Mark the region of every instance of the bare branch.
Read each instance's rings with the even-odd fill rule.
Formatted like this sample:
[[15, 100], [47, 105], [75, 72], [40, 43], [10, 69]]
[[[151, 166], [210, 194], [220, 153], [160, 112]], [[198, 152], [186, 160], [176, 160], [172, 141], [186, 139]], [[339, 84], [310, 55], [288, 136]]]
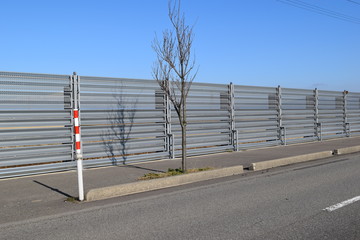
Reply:
[[171, 25], [171, 29], [163, 31], [160, 41], [156, 34], [152, 46], [157, 56], [157, 58], [152, 69], [153, 78], [158, 82], [160, 88], [172, 103], [178, 116], [180, 125], [182, 129], [182, 147], [183, 169], [185, 171], [186, 147], [186, 127], [187, 123], [186, 118], [186, 102], [191, 85], [197, 74], [199, 68], [194, 72], [196, 63], [192, 53], [192, 46], [194, 37], [193, 30], [193, 26], [186, 25], [184, 15], [181, 11], [181, 0], [168, 1], [168, 15]]

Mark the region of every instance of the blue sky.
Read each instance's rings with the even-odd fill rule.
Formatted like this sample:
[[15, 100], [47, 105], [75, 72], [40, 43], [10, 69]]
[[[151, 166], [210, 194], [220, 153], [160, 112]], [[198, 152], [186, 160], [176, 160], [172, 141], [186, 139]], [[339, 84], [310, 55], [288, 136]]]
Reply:
[[[189, 24], [196, 23], [194, 49], [200, 69], [196, 82], [227, 83], [231, 82], [242, 85], [271, 86], [311, 89], [316, 87], [323, 90], [346, 90], [360, 92], [360, 25], [298, 8], [276, 0], [182, 0], [182, 8]], [[126, 0], [78, 1], [74, 0], [50, 1], [37, 1], [2, 0], [0, 4], [0, 37], [0, 71], [11, 71], [58, 74], [70, 74], [75, 70], [80, 75], [151, 79], [151, 68], [155, 58], [151, 43], [156, 33], [161, 35], [162, 30], [169, 27], [167, 15], [167, 0]], [[320, 7], [360, 19], [360, 0], [301, 0]]]

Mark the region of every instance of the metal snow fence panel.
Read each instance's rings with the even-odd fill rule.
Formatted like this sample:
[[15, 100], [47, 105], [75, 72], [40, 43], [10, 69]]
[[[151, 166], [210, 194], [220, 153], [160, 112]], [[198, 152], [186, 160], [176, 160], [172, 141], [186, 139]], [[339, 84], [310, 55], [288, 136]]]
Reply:
[[285, 131], [286, 137], [286, 143], [299, 142], [312, 141], [317, 140], [316, 130], [315, 129], [316, 125], [315, 106], [316, 108], [315, 92], [311, 90], [298, 89], [282, 88], [282, 103], [281, 107], [282, 111], [282, 128], [283, 126]]
[[345, 114], [345, 103], [344, 96], [343, 92], [329, 91], [325, 91], [319, 90], [319, 103], [318, 107], [319, 117], [319, 123], [321, 124], [322, 132], [322, 138], [328, 138], [341, 137], [345, 135], [345, 127], [346, 123]]
[[263, 146], [275, 145], [279, 144], [279, 117], [278, 94], [276, 88], [264, 87], [257, 87], [234, 85], [234, 92], [235, 98], [234, 102], [235, 108], [235, 128], [238, 134], [238, 138], [237, 140], [239, 149], [245, 149]]
[[[65, 75], [58, 75], [0, 72], [0, 178], [75, 169], [74, 147], [76, 132], [72, 110], [79, 102], [82, 141], [79, 148], [83, 150], [84, 166], [93, 167], [170, 158], [180, 157], [181, 145], [181, 130], [177, 115], [169, 99], [160, 89], [156, 81], [97, 77], [81, 77], [79, 89], [77, 78]], [[187, 99], [187, 152], [189, 156], [274, 145], [347, 136], [360, 133], [360, 93], [294, 89], [199, 83], [193, 83]]]
[[39, 173], [59, 171], [72, 168], [74, 165], [72, 161], [73, 159], [72, 131], [70, 81], [68, 75], [57, 75], [22, 73], [0, 72], [0, 172], [0, 178], [26, 175]]
[[[220, 84], [192, 83], [187, 100], [187, 154], [188, 156], [227, 151], [232, 149], [231, 143], [230, 116], [230, 104], [229, 85]], [[176, 154], [179, 158], [181, 154], [181, 129], [177, 115], [174, 109], [172, 109], [172, 123], [172, 132], [174, 135]]]
[[168, 157], [166, 146], [167, 137], [165, 131], [165, 101], [156, 81], [146, 80], [125, 79], [93, 77], [81, 77], [80, 84], [81, 97], [80, 102], [84, 166], [90, 167], [121, 164], [131, 162], [159, 159]]
[[356, 134], [360, 134], [360, 93], [355, 93], [349, 92], [346, 97], [346, 117], [348, 124], [349, 122], [350, 134], [352, 135]]

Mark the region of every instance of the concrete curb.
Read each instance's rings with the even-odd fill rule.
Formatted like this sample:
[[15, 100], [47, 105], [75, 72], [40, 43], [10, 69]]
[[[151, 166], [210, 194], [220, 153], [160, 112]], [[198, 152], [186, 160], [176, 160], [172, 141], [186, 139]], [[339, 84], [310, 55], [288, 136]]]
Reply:
[[192, 183], [207, 180], [240, 174], [244, 172], [242, 165], [224, 168], [194, 173], [164, 178], [142, 181], [100, 188], [92, 189], [87, 192], [86, 197], [86, 201], [92, 201], [122, 196], [138, 193], [172, 187]]
[[351, 153], [360, 152], [360, 145], [357, 146], [349, 147], [348, 147], [336, 149], [334, 151], [334, 155], [350, 154]]
[[283, 158], [272, 160], [253, 163], [251, 165], [250, 170], [256, 171], [263, 170], [276, 167], [288, 165], [296, 163], [304, 162], [309, 161], [325, 158], [330, 157], [333, 155], [333, 151], [322, 151], [324, 152], [320, 152], [302, 155], [295, 156], [291, 157]]

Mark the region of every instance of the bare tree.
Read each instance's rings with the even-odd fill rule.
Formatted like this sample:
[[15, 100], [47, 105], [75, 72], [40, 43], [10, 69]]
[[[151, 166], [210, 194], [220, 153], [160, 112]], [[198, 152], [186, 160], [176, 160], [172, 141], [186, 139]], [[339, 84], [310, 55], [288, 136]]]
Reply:
[[186, 101], [192, 83], [196, 76], [198, 69], [195, 69], [195, 59], [192, 53], [193, 37], [194, 39], [193, 26], [186, 25], [184, 15], [181, 11], [181, 2], [175, 0], [175, 2], [169, 1], [168, 4], [168, 16], [171, 23], [171, 29], [164, 30], [162, 38], [159, 40], [156, 36], [152, 46], [157, 55], [157, 60], [154, 64], [153, 71], [153, 76], [157, 81], [161, 89], [172, 103], [177, 114], [181, 128], [182, 138], [182, 170], [186, 173], [186, 130], [187, 126], [186, 109]]

